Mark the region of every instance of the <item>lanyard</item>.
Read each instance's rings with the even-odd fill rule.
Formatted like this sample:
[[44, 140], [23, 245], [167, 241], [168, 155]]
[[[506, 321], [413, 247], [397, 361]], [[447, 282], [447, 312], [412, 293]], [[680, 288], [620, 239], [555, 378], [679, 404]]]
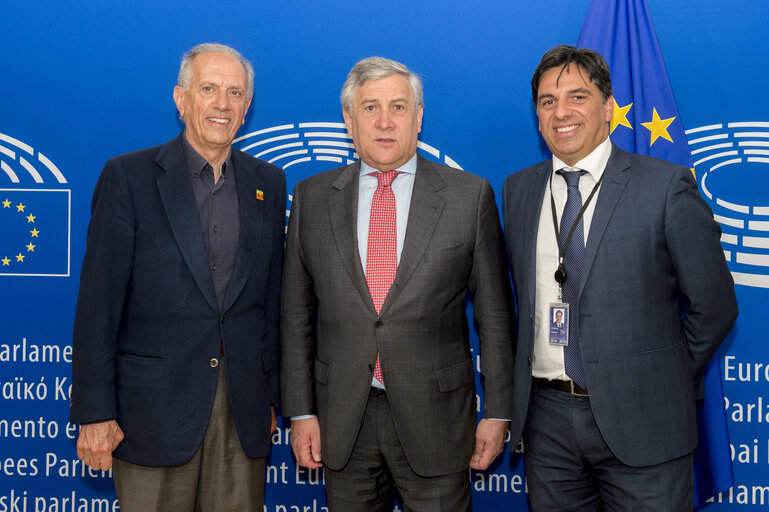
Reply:
[[553, 276], [560, 286], [566, 280], [567, 276], [563, 263], [563, 258], [565, 254], [576, 228], [579, 224], [587, 208], [597, 191], [605, 175], [605, 171], [594, 186], [586, 201], [584, 203], [570, 229], [566, 239], [562, 245], [560, 241], [560, 236], [554, 199], [552, 191], [552, 177], [553, 173], [550, 174], [550, 189], [551, 209], [559, 255], [559, 265]]

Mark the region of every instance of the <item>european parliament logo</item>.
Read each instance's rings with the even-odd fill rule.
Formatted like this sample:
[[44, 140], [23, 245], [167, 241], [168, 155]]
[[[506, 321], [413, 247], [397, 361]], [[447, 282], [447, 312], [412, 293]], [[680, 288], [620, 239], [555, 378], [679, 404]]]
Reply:
[[697, 177], [702, 192], [710, 204], [716, 220], [720, 223], [722, 230], [721, 240], [725, 255], [736, 284], [753, 287], [769, 288], [769, 188], [767, 178], [769, 159], [769, 122], [733, 122], [698, 127], [686, 131]]
[[51, 188], [66, 184], [67, 180], [53, 162], [31, 146], [8, 135], [0, 133], [0, 276], [70, 276], [70, 227], [71, 189]]
[[[234, 144], [243, 151], [282, 168], [286, 172], [298, 175], [300, 179], [317, 173], [355, 162], [358, 158], [351, 136], [347, 133], [344, 123], [324, 122], [306, 122], [275, 126], [259, 130], [236, 138]], [[463, 168], [450, 157], [434, 147], [420, 141], [417, 148], [425, 158], [459, 169]], [[285, 212], [288, 219], [289, 210]], [[290, 194], [289, 201], [293, 201]]]

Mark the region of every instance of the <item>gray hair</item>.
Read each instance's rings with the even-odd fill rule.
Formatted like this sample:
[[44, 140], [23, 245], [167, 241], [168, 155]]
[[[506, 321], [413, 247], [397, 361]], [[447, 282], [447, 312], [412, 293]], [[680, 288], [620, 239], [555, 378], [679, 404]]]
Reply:
[[352, 106], [355, 89], [368, 81], [381, 79], [397, 74], [405, 76], [409, 83], [413, 92], [415, 107], [423, 106], [423, 93], [422, 84], [420, 78], [409, 70], [406, 66], [393, 60], [380, 57], [370, 57], [359, 61], [353, 67], [343, 85], [340, 98], [344, 110], [352, 114]]
[[253, 97], [254, 81], [254, 72], [253, 67], [250, 62], [246, 59], [236, 50], [228, 46], [217, 43], [203, 43], [194, 47], [183, 56], [178, 75], [178, 84], [183, 90], [187, 91], [189, 86], [192, 62], [196, 56], [205, 53], [221, 53], [235, 58], [243, 67], [246, 73], [246, 96], [249, 100]]

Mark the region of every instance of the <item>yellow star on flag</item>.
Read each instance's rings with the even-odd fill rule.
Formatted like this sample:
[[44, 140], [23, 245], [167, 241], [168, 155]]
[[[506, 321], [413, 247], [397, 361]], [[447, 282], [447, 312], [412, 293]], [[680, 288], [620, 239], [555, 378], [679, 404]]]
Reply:
[[38, 237], [39, 231], [35, 228], [31, 231], [30, 232], [32, 237]]
[[11, 202], [11, 201], [6, 198], [6, 200], [2, 202], [4, 208], [10, 208]]
[[19, 203], [16, 207], [18, 212], [23, 212], [25, 207], [26, 206], [21, 203]]
[[2, 261], [3, 266], [9, 266], [9, 264], [11, 260], [6, 256], [1, 260], [0, 261]]
[[28, 223], [34, 223], [36, 218], [37, 217], [31, 214], [27, 216], [27, 219]]
[[34, 252], [34, 250], [36, 246], [34, 245], [30, 242], [26, 247], [27, 247], [28, 252]]
[[676, 116], [666, 119], [660, 119], [658, 112], [657, 114], [656, 108], [653, 108], [653, 117], [652, 121], [645, 123], [640, 123], [645, 127], [650, 130], [651, 134], [650, 148], [654, 143], [658, 137], [662, 137], [668, 141], [673, 142], [667, 130], [668, 126], [672, 123]]
[[23, 262], [25, 256], [23, 254], [19, 253], [20, 254], [16, 255], [17, 262]]
[[615, 130], [618, 125], [621, 125], [631, 129], [633, 129], [631, 125], [627, 119], [627, 114], [633, 105], [632, 101], [629, 105], [622, 107], [614, 99], [614, 107], [611, 121], [610, 126], [610, 135]]

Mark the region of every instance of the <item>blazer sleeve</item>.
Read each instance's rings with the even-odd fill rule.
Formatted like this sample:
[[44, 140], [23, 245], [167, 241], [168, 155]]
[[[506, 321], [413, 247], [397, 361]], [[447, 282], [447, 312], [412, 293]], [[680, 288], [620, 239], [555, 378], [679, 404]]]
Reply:
[[299, 182], [294, 190], [284, 257], [280, 322], [281, 334], [280, 376], [281, 382], [281, 410], [283, 415], [290, 417], [316, 413], [314, 396], [312, 370], [316, 337], [315, 323], [317, 307], [314, 295], [312, 278], [305, 265], [300, 235], [303, 193]]
[[117, 348], [117, 337], [133, 265], [135, 219], [130, 190], [122, 159], [113, 159], [107, 162], [97, 183], [92, 199], [91, 218], [88, 228], [86, 250], [82, 266], [73, 335], [72, 385], [70, 419], [72, 424], [87, 423], [117, 418], [115, 363]]
[[700, 195], [690, 170], [684, 167], [677, 166], [672, 180], [669, 185], [666, 201], [665, 224], [665, 238], [678, 280], [684, 306], [684, 330], [687, 341], [695, 385], [702, 379], [706, 366], [730, 331], [737, 316], [737, 304], [732, 277], [727, 266], [720, 242], [720, 227], [713, 217], [711, 210]]
[[473, 264], [468, 287], [473, 296], [474, 318], [479, 328], [480, 351], [485, 401], [485, 417], [498, 419], [513, 418], [513, 378], [515, 339], [515, 313], [510, 282], [509, 268], [499, 216], [492, 189], [487, 180], [483, 181], [478, 197], [477, 234], [473, 255]]
[[266, 339], [271, 361], [270, 367], [276, 370], [270, 372], [270, 387], [269, 394], [271, 403], [275, 404], [280, 401], [280, 390], [279, 367], [280, 363], [279, 352], [280, 341], [279, 336], [280, 308], [281, 281], [283, 261], [283, 255], [285, 236], [285, 210], [286, 187], [285, 176], [281, 171], [278, 189], [278, 198], [275, 202], [273, 213], [275, 228], [273, 232], [272, 251], [266, 302]]

